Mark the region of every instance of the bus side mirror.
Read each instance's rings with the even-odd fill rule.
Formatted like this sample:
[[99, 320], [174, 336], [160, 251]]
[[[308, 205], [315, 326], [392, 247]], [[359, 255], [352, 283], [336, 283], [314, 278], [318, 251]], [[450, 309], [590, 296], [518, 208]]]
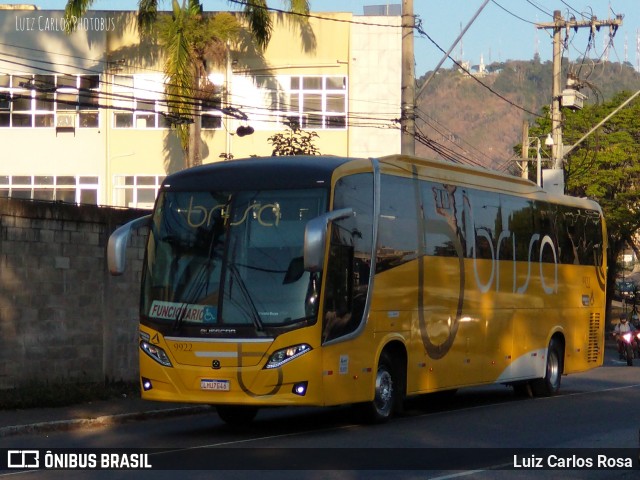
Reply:
[[325, 245], [329, 222], [346, 218], [355, 214], [352, 208], [346, 208], [338, 210], [331, 211], [310, 220], [305, 227], [304, 250], [304, 267], [305, 271], [314, 272], [321, 272], [324, 260]]
[[109, 238], [107, 249], [107, 262], [110, 273], [115, 276], [123, 274], [125, 270], [126, 256], [126, 247], [132, 230], [136, 230], [150, 225], [151, 215], [147, 215], [133, 220], [115, 230]]

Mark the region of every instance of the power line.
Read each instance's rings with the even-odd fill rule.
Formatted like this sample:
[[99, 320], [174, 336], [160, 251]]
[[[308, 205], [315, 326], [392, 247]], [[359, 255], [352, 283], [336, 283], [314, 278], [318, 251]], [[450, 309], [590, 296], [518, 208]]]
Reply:
[[[450, 55], [448, 58], [463, 71], [483, 87], [498, 97], [512, 106], [524, 112], [534, 116], [538, 118], [544, 118], [544, 117], [521, 106], [508, 99], [501, 94], [490, 87], [481, 81], [467, 69], [452, 57]], [[416, 29], [421, 35], [425, 37], [432, 43], [441, 51], [446, 54], [446, 52], [425, 32], [419, 24], [417, 24]]]
[[[403, 26], [375, 23], [354, 21], [309, 14], [303, 14], [272, 8], [266, 8], [267, 10], [290, 15], [295, 15], [322, 20], [361, 25], [400, 28]], [[497, 92], [487, 85], [486, 85], [452, 59], [455, 63], [474, 79], [492, 93], [513, 106], [535, 116], [540, 116], [517, 105]], [[388, 122], [389, 118], [365, 117], [357, 117], [354, 112], [349, 112], [345, 117], [345, 124], [353, 125], [350, 122], [354, 120], [369, 121], [374, 120]], [[182, 96], [182, 100], [178, 104], [185, 106], [196, 106], [197, 98]], [[278, 111], [267, 108], [259, 107], [251, 107], [252, 109], [266, 111], [264, 114], [257, 112], [256, 115], [268, 115]], [[425, 36], [433, 43], [440, 48], [417, 24], [416, 29], [421, 35]], [[120, 99], [136, 101], [136, 97], [127, 97], [120, 94]], [[243, 2], [236, 0], [229, 0], [233, 3], [243, 5]], [[118, 98], [118, 94], [111, 93], [111, 99]], [[102, 99], [109, 100], [108, 96], [103, 95]], [[47, 62], [53, 65], [63, 65], [52, 62]], [[296, 112], [287, 112], [295, 116]], [[107, 83], [103, 80], [100, 80], [101, 83]], [[85, 69], [88, 71], [95, 72], [90, 69]], [[77, 69], [82, 67], [73, 67]], [[117, 85], [115, 82], [111, 85]], [[73, 55], [68, 57], [74, 58]], [[40, 70], [46, 71], [45, 68]]]
[[564, 0], [560, 0], [568, 9], [581, 16], [581, 17], [585, 17], [584, 13], [581, 12], [576, 9], [565, 1]]
[[521, 17], [512, 12], [494, 0], [492, 0], [492, 4], [493, 3], [500, 8], [510, 15], [526, 23], [532, 24], [535, 25], [535, 23]]
[[456, 152], [449, 148], [430, 138], [426, 135], [416, 126], [416, 141], [426, 146], [446, 159], [454, 163], [465, 163], [469, 165], [485, 168], [485, 166]]
[[[253, 105], [233, 104], [220, 100], [219, 107], [206, 108], [200, 112], [194, 111], [189, 115], [198, 116], [208, 115], [211, 111], [216, 110], [228, 116], [234, 116], [233, 112], [251, 111], [252, 119], [243, 114], [241, 119], [266, 123], [283, 124], [278, 118], [291, 117], [298, 117], [306, 114], [310, 115], [327, 116], [328, 112], [300, 112], [262, 107]], [[93, 89], [73, 88], [80, 93], [90, 93], [98, 102], [103, 101], [112, 102], [116, 101], [125, 102], [157, 103], [161, 105], [172, 106], [201, 107], [201, 98], [181, 95], [180, 100], [173, 100], [154, 98], [146, 98], [120, 92], [106, 92], [102, 90]], [[345, 112], [344, 116], [337, 115], [344, 118], [345, 128], [350, 127], [397, 128], [394, 118], [376, 116], [367, 112]], [[79, 102], [69, 102], [61, 101], [66, 105], [86, 106], [128, 112], [138, 112], [166, 114], [160, 111], [147, 111], [128, 107], [109, 104], [86, 104]], [[114, 82], [100, 80], [100, 84], [115, 86], [128, 90], [145, 92], [160, 93], [156, 90], [137, 89]], [[34, 67], [52, 74], [64, 76], [69, 74], [58, 72], [54, 70]], [[30, 90], [27, 99], [31, 97], [30, 89], [38, 91], [37, 85], [23, 85], [22, 89]], [[52, 103], [60, 100], [41, 96], [38, 100]], [[8, 63], [26, 66], [28, 65], [18, 62], [3, 60]], [[57, 90], [54, 85], [53, 92], [40, 91], [39, 93], [52, 93]], [[30, 74], [13, 75], [18, 78], [22, 75], [32, 76]], [[15, 98], [23, 98], [19, 93]], [[288, 107], [283, 102], [281, 106]], [[273, 116], [279, 117], [274, 121]]]
[[[423, 111], [418, 108], [417, 110], [419, 114], [418, 117], [421, 120], [428, 126], [444, 138], [448, 136], [432, 124], [435, 123], [440, 127], [458, 138], [472, 149], [491, 163], [493, 162], [493, 159], [480, 150], [463, 139], [453, 132], [448, 128], [440, 122], [434, 118], [430, 116]], [[461, 146], [452, 141], [451, 143], [457, 148], [461, 149], [464, 153], [464, 151]], [[482, 162], [477, 162], [478, 165], [482, 164]]]
[[[41, 63], [55, 67], [64, 66], [84, 71], [94, 75], [99, 75], [103, 73], [90, 68], [81, 67], [71, 64], [50, 61], [26, 57], [18, 55], [0, 51], [0, 55], [32, 63], [23, 63], [6, 59], [1, 61], [30, 69], [34, 69], [52, 74], [63, 75], [67, 74], [57, 70], [40, 67], [33, 65], [33, 63]], [[173, 95], [173, 104], [177, 106], [188, 106], [197, 107], [203, 98], [199, 95], [211, 93], [205, 90], [194, 88], [192, 96], [181, 96]], [[351, 111], [348, 115], [353, 118], [386, 122], [391, 120], [386, 117], [382, 118], [373, 116], [371, 112], [357, 112]], [[153, 90], [136, 87], [136, 91], [156, 94], [171, 84], [164, 81], [148, 80], [152, 83], [157, 83], [159, 88]], [[115, 81], [111, 82], [100, 78], [99, 83], [106, 86], [116, 87], [125, 90], [129, 89], [130, 85], [124, 85]], [[350, 100], [365, 103], [382, 105], [386, 104], [392, 107], [396, 106], [393, 104], [380, 101], [362, 100], [350, 96]], [[134, 100], [139, 97], [128, 97], [122, 94], [111, 93], [103, 92], [107, 95], [124, 100]], [[247, 107], [251, 109], [263, 109], [270, 112], [279, 110], [270, 109], [263, 107], [241, 105], [240, 107]], [[39, 53], [55, 53], [37, 49], [27, 49]], [[130, 76], [129, 74], [112, 74], [114, 78]], [[235, 92], [233, 97], [242, 99], [242, 95]], [[85, 60], [85, 58], [76, 56], [69, 57]], [[157, 70], [147, 69], [142, 70], [147, 71], [158, 72]], [[282, 106], [291, 106], [285, 103], [281, 103]], [[0, 45], [8, 45], [0, 42]], [[374, 112], [379, 115], [382, 112]]]
[[[542, 7], [531, 0], [526, 0], [527, 2], [528, 3], [541, 12], [546, 15], [553, 18], [553, 14], [549, 12]], [[499, 5], [494, 1], [495, 4], [512, 15], [515, 16], [514, 14], [506, 9], [500, 5]]]
[[[344, 23], [356, 25], [371, 26], [394, 28], [402, 28], [402, 25], [395, 25], [349, 20], [330, 17], [322, 16], [316, 14], [296, 12], [289, 11], [275, 8], [264, 5], [253, 5], [253, 7], [277, 13], [309, 19], [315, 19], [340, 23]], [[246, 1], [238, 0], [228, 0], [229, 3], [233, 3], [244, 6], [246, 5]]]

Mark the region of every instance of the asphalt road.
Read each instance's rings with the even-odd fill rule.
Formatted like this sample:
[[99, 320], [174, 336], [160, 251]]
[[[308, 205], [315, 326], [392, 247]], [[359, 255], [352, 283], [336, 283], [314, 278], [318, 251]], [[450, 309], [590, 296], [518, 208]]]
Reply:
[[[452, 398], [424, 397], [408, 401], [404, 415], [384, 425], [365, 426], [355, 422], [352, 408], [312, 409], [282, 409], [262, 411], [251, 426], [240, 429], [227, 426], [213, 413], [131, 423], [102, 428], [0, 439], [0, 449], [41, 449], [69, 453], [94, 452], [86, 449], [128, 448], [127, 452], [144, 454], [153, 471], [28, 470], [21, 472], [0, 472], [0, 479], [10, 475], [35, 480], [57, 478], [137, 478], [144, 479], [187, 478], [242, 479], [259, 476], [261, 480], [299, 478], [372, 479], [527, 478], [637, 479], [640, 421], [640, 360], [632, 367], [628, 367], [609, 349], [604, 367], [586, 373], [564, 377], [560, 395], [549, 398], [515, 397], [512, 390], [501, 385], [461, 390]], [[621, 461], [623, 468], [560, 469], [558, 463], [565, 462], [567, 467], [591, 461], [597, 464], [601, 455], [605, 463]], [[543, 470], [535, 467], [538, 462], [555, 467]], [[634, 469], [626, 468], [627, 459], [632, 459]]]

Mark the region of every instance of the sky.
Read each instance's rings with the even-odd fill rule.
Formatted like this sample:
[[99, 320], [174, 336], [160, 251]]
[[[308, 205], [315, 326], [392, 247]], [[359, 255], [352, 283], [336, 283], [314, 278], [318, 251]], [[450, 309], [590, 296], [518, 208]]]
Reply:
[[[640, 59], [637, 54], [640, 31], [640, 9], [637, 0], [489, 0], [468, 29], [461, 42], [450, 55], [457, 60], [461, 58], [476, 66], [481, 60], [486, 64], [510, 60], [530, 60], [537, 52], [543, 61], [552, 60], [552, 44], [551, 29], [537, 29], [535, 24], [552, 22], [553, 10], [559, 10], [566, 20], [572, 15], [579, 20], [596, 16], [600, 21], [612, 18], [621, 13], [624, 17], [622, 25], [614, 36], [612, 46], [608, 50], [608, 59], [613, 62], [629, 62], [637, 68]], [[445, 51], [449, 50], [455, 40], [484, 4], [486, 0], [414, 0], [414, 12], [419, 18], [422, 29], [431, 39], [416, 33], [415, 40], [416, 77], [420, 77], [437, 66], [444, 55], [438, 46]], [[568, 43], [568, 56], [570, 60], [581, 58], [587, 53], [587, 57], [597, 59], [603, 55], [604, 46], [609, 40], [609, 27], [604, 27], [597, 32], [592, 47], [588, 49], [590, 32], [588, 28], [581, 28], [576, 32], [571, 32]], [[310, 0], [312, 12], [335, 12], [350, 11], [357, 15], [363, 15], [363, 5], [401, 4], [401, 0]], [[137, 10], [137, 0], [94, 0], [92, 10]], [[238, 6], [226, 0], [202, 0], [206, 11], [237, 10]], [[37, 5], [41, 9], [63, 9], [67, 0], [17, 0], [13, 3], [28, 3]], [[268, 6], [275, 8], [286, 8], [286, 2], [279, 0], [268, 0]], [[160, 9], [170, 9], [171, 0], [159, 0]], [[443, 68], [451, 67], [452, 62], [445, 61]]]

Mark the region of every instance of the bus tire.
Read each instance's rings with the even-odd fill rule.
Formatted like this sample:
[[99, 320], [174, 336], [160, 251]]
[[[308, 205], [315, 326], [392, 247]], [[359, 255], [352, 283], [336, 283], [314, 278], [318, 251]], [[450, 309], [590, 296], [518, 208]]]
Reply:
[[560, 387], [563, 368], [563, 348], [558, 340], [552, 339], [549, 344], [547, 351], [547, 357], [545, 375], [543, 378], [536, 379], [531, 382], [532, 392], [537, 396], [552, 396], [558, 393]]
[[390, 419], [400, 403], [401, 387], [399, 368], [394, 363], [389, 355], [384, 351], [379, 360], [376, 376], [374, 390], [374, 400], [363, 405], [366, 422], [376, 424], [383, 423]]
[[246, 425], [252, 422], [255, 418], [258, 411], [258, 407], [239, 405], [218, 405], [216, 408], [218, 415], [226, 424], [238, 426]]

